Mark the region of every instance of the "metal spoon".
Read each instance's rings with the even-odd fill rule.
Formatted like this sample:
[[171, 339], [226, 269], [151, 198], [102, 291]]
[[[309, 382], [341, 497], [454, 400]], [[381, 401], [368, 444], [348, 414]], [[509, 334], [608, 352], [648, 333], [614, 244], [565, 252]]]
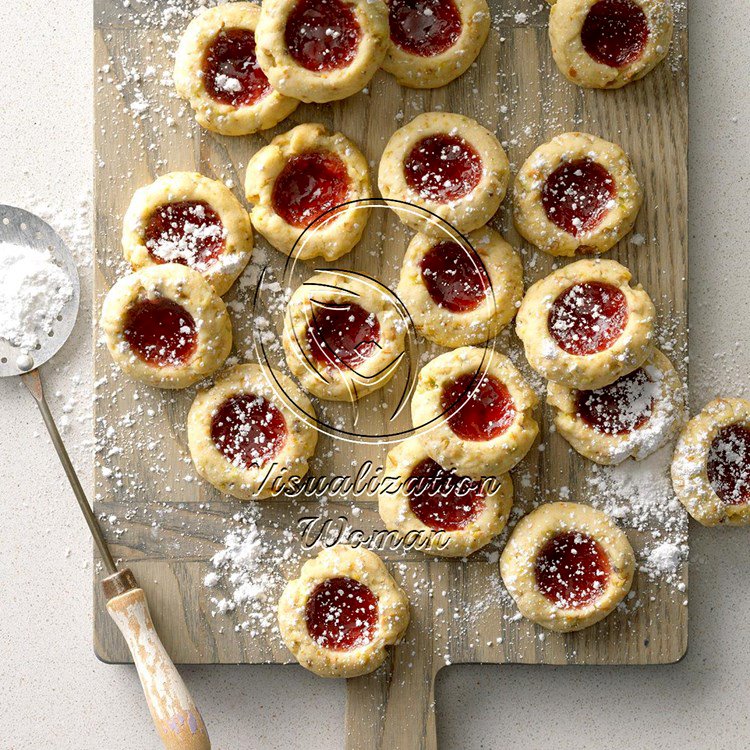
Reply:
[[210, 741], [201, 715], [155, 630], [143, 589], [139, 588], [131, 569], [118, 570], [105, 539], [84, 492], [47, 404], [38, 368], [48, 360], [63, 346], [74, 326], [80, 301], [80, 286], [75, 263], [67, 247], [50, 226], [33, 214], [18, 208], [0, 205], [0, 244], [9, 243], [49, 251], [57, 265], [67, 273], [73, 287], [73, 294], [59, 315], [53, 329], [35, 350], [27, 354], [0, 339], [0, 377], [19, 376], [35, 399], [61, 462], [108, 574], [101, 582], [107, 600], [107, 609], [128, 643], [157, 730], [167, 750], [210, 750]]

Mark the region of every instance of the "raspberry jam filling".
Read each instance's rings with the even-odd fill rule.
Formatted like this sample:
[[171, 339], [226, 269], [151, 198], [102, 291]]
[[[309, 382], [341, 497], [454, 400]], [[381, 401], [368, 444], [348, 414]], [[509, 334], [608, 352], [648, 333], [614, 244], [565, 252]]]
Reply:
[[163, 298], [144, 299], [137, 302], [128, 310], [123, 331], [124, 338], [132, 351], [142, 360], [148, 364], [156, 367], [179, 366], [186, 363], [197, 349], [197, 334], [195, 320], [183, 307], [171, 300]]
[[454, 45], [460, 36], [462, 25], [460, 14], [453, 0], [390, 0], [389, 11], [390, 36], [393, 43], [409, 54], [424, 57], [433, 56], [444, 52]]
[[285, 43], [290, 54], [297, 63], [308, 70], [318, 72], [343, 68], [350, 64], [356, 55], [361, 35], [360, 26], [350, 6], [338, 0], [300, 0], [287, 18], [285, 32]]
[[443, 389], [441, 396], [441, 405], [444, 413], [448, 413], [447, 420], [453, 432], [462, 439], [473, 441], [484, 441], [494, 439], [506, 431], [515, 419], [516, 411], [511, 395], [506, 385], [488, 374], [464, 374]]
[[313, 300], [311, 320], [305, 335], [312, 355], [317, 362], [330, 367], [354, 367], [372, 355], [377, 347], [380, 337], [380, 324], [376, 315], [366, 310], [356, 303], [318, 303]]
[[349, 577], [338, 577], [327, 580], [318, 585], [306, 603], [305, 616], [307, 629], [310, 636], [318, 645], [330, 650], [343, 651], [366, 645], [373, 639], [378, 621], [378, 599], [369, 587]]
[[750, 503], [750, 429], [742, 424], [735, 424], [722, 428], [712, 442], [707, 459], [707, 473], [710, 484], [723, 503], [730, 505], [736, 505]]
[[550, 334], [560, 347], [569, 354], [581, 356], [594, 354], [608, 349], [622, 334], [626, 326], [629, 314], [625, 295], [620, 289], [609, 284], [598, 282], [585, 282], [574, 285], [558, 296], [553, 304], [548, 317], [548, 329]]
[[421, 522], [435, 531], [452, 531], [464, 528], [483, 508], [483, 495], [479, 482], [460, 476], [453, 471], [444, 469], [432, 459], [426, 458], [414, 467], [406, 484], [410, 508]]
[[470, 193], [479, 184], [482, 174], [482, 161], [477, 152], [462, 138], [446, 134], [427, 136], [414, 145], [404, 163], [405, 179], [410, 188], [424, 198], [438, 202], [447, 202], [456, 200]]
[[546, 180], [542, 189], [542, 203], [548, 219], [561, 229], [576, 237], [596, 227], [614, 204], [614, 198], [617, 191], [615, 182], [607, 169], [589, 157], [561, 164]]
[[586, 52], [597, 62], [611, 67], [620, 68], [635, 61], [642, 55], [649, 36], [649, 28], [647, 18], [639, 5], [631, 0], [599, 0], [589, 11], [581, 29], [581, 41]]
[[453, 241], [445, 241], [434, 245], [423, 257], [420, 263], [421, 277], [433, 301], [438, 305], [454, 313], [464, 313], [476, 309], [485, 299], [490, 286], [487, 272], [475, 254], [465, 247]]
[[278, 408], [262, 396], [244, 394], [231, 397], [224, 401], [213, 416], [211, 426], [211, 438], [218, 450], [233, 464], [248, 469], [261, 467], [277, 455], [287, 440], [288, 432], [285, 418]]
[[291, 157], [275, 181], [272, 193], [272, 202], [275, 212], [289, 224], [298, 227], [306, 227], [327, 211], [345, 201], [349, 190], [350, 180], [345, 164], [336, 154], [329, 152], [308, 152]]
[[200, 201], [183, 201], [161, 205], [156, 209], [149, 219], [144, 234], [145, 245], [151, 257], [158, 263], [178, 263], [199, 270], [205, 270], [218, 258], [225, 246], [225, 231], [220, 217], [207, 202]]
[[576, 414], [587, 424], [599, 432], [612, 435], [625, 434], [638, 429], [647, 423], [652, 414], [655, 398], [655, 384], [643, 369], [639, 369], [620, 378], [612, 384], [600, 389], [588, 391], [578, 391], [576, 399]]
[[580, 608], [596, 601], [602, 594], [609, 579], [610, 567], [608, 556], [600, 544], [587, 534], [576, 532], [566, 532], [557, 535], [548, 541], [538, 554], [535, 563], [535, 575], [537, 586], [546, 598], [558, 607], [568, 609]]
[[203, 65], [204, 85], [209, 95], [220, 103], [235, 107], [249, 106], [253, 105], [272, 90], [266, 77], [257, 62], [254, 32], [246, 29], [235, 28], [221, 30], [207, 49]]

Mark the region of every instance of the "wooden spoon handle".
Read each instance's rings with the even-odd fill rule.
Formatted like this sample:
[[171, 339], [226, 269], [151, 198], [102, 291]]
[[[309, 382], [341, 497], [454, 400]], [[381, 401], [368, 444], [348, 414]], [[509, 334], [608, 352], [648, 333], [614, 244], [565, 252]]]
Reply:
[[211, 745], [204, 722], [188, 690], [163, 645], [153, 624], [144, 592], [141, 588], [133, 588], [109, 599], [107, 606], [109, 613], [126, 640], [134, 661], [157, 732], [167, 750], [210, 750]]

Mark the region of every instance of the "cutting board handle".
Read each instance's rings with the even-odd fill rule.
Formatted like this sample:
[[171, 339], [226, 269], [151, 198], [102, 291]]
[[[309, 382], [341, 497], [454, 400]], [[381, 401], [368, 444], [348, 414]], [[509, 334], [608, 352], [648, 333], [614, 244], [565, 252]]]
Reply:
[[346, 718], [345, 722], [346, 732], [345, 744], [346, 750], [437, 750], [434, 692], [435, 675], [431, 662], [422, 660], [425, 655], [413, 652], [409, 656], [400, 654], [403, 644], [397, 650], [390, 660], [374, 673], [347, 681]]

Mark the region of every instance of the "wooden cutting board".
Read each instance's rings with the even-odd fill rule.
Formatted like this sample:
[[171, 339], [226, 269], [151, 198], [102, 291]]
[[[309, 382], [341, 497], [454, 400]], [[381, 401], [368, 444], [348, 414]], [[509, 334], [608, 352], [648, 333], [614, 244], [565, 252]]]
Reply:
[[[122, 216], [135, 189], [172, 170], [192, 170], [230, 181], [239, 197], [249, 156], [275, 135], [301, 122], [316, 121], [348, 135], [361, 146], [375, 170], [384, 145], [395, 129], [423, 111], [442, 109], [474, 117], [504, 140], [515, 171], [534, 147], [563, 131], [584, 130], [620, 143], [632, 158], [647, 195], [634, 231], [646, 238], [642, 247], [626, 240], [607, 255], [627, 265], [652, 296], [679, 352], [685, 350], [687, 326], [687, 10], [678, 8], [673, 50], [668, 60], [644, 80], [617, 92], [584, 91], [564, 81], [552, 62], [547, 34], [547, 11], [535, 0], [494, 0], [493, 30], [476, 66], [450, 86], [430, 92], [408, 91], [380, 72], [365, 93], [328, 106], [303, 105], [284, 123], [260, 135], [229, 139], [202, 131], [168, 85], [171, 57], [186, 19], [166, 11], [181, 3], [160, 0], [123, 7], [121, 0], [95, 0], [96, 98], [96, 304], [124, 269], [119, 241]], [[147, 593], [162, 639], [177, 663], [288, 663], [292, 660], [273, 627], [241, 629], [247, 613], [216, 614], [216, 590], [203, 586], [211, 561], [244, 506], [194, 478], [186, 445], [185, 420], [195, 391], [165, 392], [136, 385], [117, 373], [105, 348], [98, 345], [95, 357], [97, 392], [95, 411], [98, 451], [95, 506], [115, 553], [132, 568]], [[433, 696], [434, 676], [446, 663], [649, 664], [676, 662], [685, 652], [688, 639], [685, 594], [666, 582], [638, 572], [634, 587], [638, 606], [624, 608], [590, 629], [566, 635], [546, 633], [517, 616], [500, 583], [495, 550], [464, 562], [429, 559], [419, 553], [385, 552], [392, 571], [410, 597], [413, 618], [406, 638], [383, 669], [348, 683], [346, 722], [349, 748], [432, 748], [436, 745]], [[268, 543], [290, 550], [286, 562], [272, 555], [266, 564], [279, 581], [298, 572], [300, 559], [320, 551], [301, 549], [299, 518], [322, 513], [366, 531], [383, 528], [372, 496], [336, 499], [322, 505], [286, 500], [260, 504], [256, 521]], [[540, 406], [541, 441], [547, 449], [532, 452], [515, 473], [517, 508], [526, 509], [543, 499], [589, 500], [593, 467], [550, 431], [550, 411]], [[360, 247], [342, 263], [394, 285], [408, 236], [393, 217], [376, 214]], [[383, 462], [388, 445], [345, 443], [323, 436], [311, 472], [319, 476], [352, 472], [352, 463]], [[252, 356], [252, 271], [245, 288], [228, 293], [239, 360]], [[128, 662], [129, 653], [105, 610], [96, 586], [94, 639], [97, 655], [109, 662]], [[525, 260], [527, 284], [551, 271], [555, 259], [526, 247]], [[518, 248], [523, 246], [510, 221], [510, 200], [506, 200], [494, 223]], [[285, 259], [258, 237], [261, 265], [278, 272]], [[386, 427], [382, 410], [370, 407], [363, 412], [374, 433]], [[650, 530], [627, 530], [637, 553], [653, 539]], [[685, 526], [678, 510], [666, 512], [672, 527]], [[504, 337], [498, 348], [518, 352], [518, 342]], [[682, 589], [688, 574], [684, 564], [677, 577]]]

